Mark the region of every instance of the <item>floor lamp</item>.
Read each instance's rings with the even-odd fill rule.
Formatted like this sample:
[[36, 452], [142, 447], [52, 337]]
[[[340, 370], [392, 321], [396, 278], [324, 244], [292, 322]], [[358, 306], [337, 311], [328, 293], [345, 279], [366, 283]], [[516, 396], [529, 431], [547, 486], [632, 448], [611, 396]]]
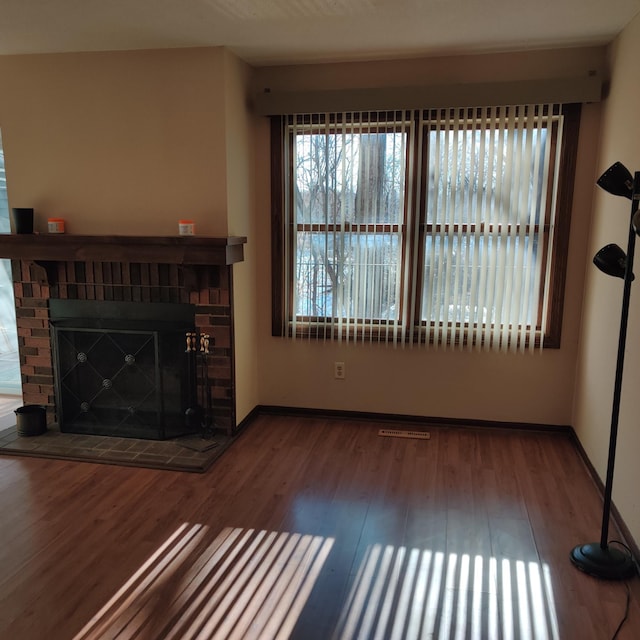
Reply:
[[601, 538], [599, 543], [589, 543], [576, 546], [570, 553], [570, 559], [577, 568], [597, 578], [619, 580], [631, 577], [636, 573], [635, 563], [630, 554], [608, 545], [608, 536], [620, 403], [631, 284], [633, 280], [633, 263], [636, 229], [634, 225], [640, 221], [638, 214], [638, 202], [640, 198], [640, 172], [636, 172], [634, 177], [620, 162], [613, 164], [598, 180], [596, 184], [611, 194], [627, 197], [631, 200], [631, 215], [629, 226], [628, 246], [626, 254], [620, 247], [614, 244], [605, 245], [594, 257], [594, 264], [607, 275], [623, 278], [624, 284], [611, 422], [607, 471], [605, 486]]

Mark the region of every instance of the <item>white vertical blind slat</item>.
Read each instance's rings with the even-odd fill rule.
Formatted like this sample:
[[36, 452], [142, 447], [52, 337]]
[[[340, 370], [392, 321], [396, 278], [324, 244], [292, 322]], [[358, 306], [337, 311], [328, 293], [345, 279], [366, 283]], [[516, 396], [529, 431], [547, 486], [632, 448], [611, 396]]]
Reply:
[[[324, 114], [324, 125], [322, 128], [325, 140], [324, 153], [324, 172], [323, 181], [324, 185], [323, 208], [323, 215], [325, 227], [323, 249], [323, 256], [325, 267], [322, 272], [323, 280], [323, 291], [328, 290], [329, 286], [330, 277], [328, 265], [333, 261], [335, 252], [335, 245], [332, 253], [330, 248], [333, 232], [329, 230], [329, 224], [331, 220], [331, 216], [329, 198], [329, 182], [331, 178], [329, 174], [330, 150], [328, 142], [330, 137], [329, 132], [328, 114]], [[333, 309], [335, 301], [332, 297], [331, 307], [325, 306], [322, 321], [322, 333], [323, 341], [326, 342], [328, 328], [332, 326]]]
[[501, 351], [506, 351], [508, 347], [508, 330], [509, 326], [508, 307], [508, 299], [505, 295], [509, 290], [512, 272], [509, 266], [513, 256], [513, 238], [510, 231], [510, 225], [512, 224], [513, 208], [512, 197], [513, 181], [514, 135], [516, 124], [516, 110], [513, 106], [509, 109], [508, 128], [505, 142], [506, 146], [503, 179], [502, 185], [501, 214], [501, 222], [507, 227], [502, 235], [504, 246], [500, 252], [499, 259], [499, 279], [496, 283], [497, 298], [498, 302], [496, 306], [499, 310], [500, 315], [499, 326], [499, 343]]
[[458, 146], [456, 150], [460, 188], [456, 190], [455, 204], [456, 218], [456, 227], [454, 247], [454, 264], [452, 264], [452, 318], [451, 345], [453, 349], [458, 345], [463, 346], [464, 337], [463, 326], [466, 306], [464, 284], [467, 257], [466, 242], [467, 233], [462, 231], [466, 222], [468, 213], [468, 197], [469, 191], [467, 165], [469, 158], [467, 140], [467, 119], [466, 110], [459, 110], [459, 135]]
[[487, 108], [480, 109], [478, 124], [478, 159], [476, 164], [477, 176], [477, 186], [473, 208], [473, 216], [469, 218], [475, 226], [476, 232], [472, 262], [470, 266], [471, 272], [471, 283], [469, 301], [470, 312], [467, 333], [467, 347], [472, 349], [474, 339], [478, 339], [482, 325], [484, 321], [482, 310], [478, 302], [483, 299], [482, 293], [485, 275], [484, 262], [483, 239], [480, 233], [485, 207], [484, 209], [483, 187], [486, 178], [485, 171], [487, 116]]
[[[407, 205], [400, 211], [400, 230], [397, 235], [399, 244], [398, 250], [400, 263], [395, 275], [394, 286], [396, 305], [393, 317], [393, 342], [394, 346], [406, 344], [406, 326], [413, 326], [412, 322], [403, 323], [400, 317], [401, 311], [405, 312], [410, 306], [407, 294], [408, 287], [402, 287], [402, 275], [404, 268], [408, 273], [407, 261], [407, 252], [402, 243], [403, 233], [409, 233], [412, 228], [413, 218], [412, 213], [414, 208]], [[413, 113], [406, 111], [402, 113], [403, 121], [399, 142], [401, 158], [407, 158], [407, 162], [411, 161], [410, 151], [413, 145], [407, 145], [407, 140], [412, 138], [414, 123]], [[406, 167], [400, 162], [399, 169], [402, 173], [402, 179], [405, 191], [409, 193], [409, 202], [413, 203], [414, 191], [414, 183], [411, 172], [407, 175]]]
[[[424, 273], [426, 278], [422, 288], [425, 299], [422, 316], [425, 321], [425, 332], [424, 341], [426, 344], [431, 337], [436, 348], [438, 343], [438, 327], [434, 326], [431, 333], [431, 320], [434, 308], [434, 297], [438, 282], [435, 275], [435, 263], [436, 243], [435, 234], [431, 233], [425, 240], [426, 247], [430, 247], [430, 251], [426, 252]], [[439, 195], [440, 165], [440, 121], [437, 116], [425, 125], [422, 117], [420, 123], [420, 129], [427, 129], [425, 135], [428, 136], [428, 142], [434, 141], [429, 147], [430, 175], [433, 181], [434, 190], [430, 189], [430, 182], [426, 187], [426, 211], [433, 213], [439, 211], [440, 193]], [[426, 218], [425, 225], [431, 223], [434, 229], [437, 222], [436, 218]], [[433, 136], [429, 135], [433, 130]]]
[[442, 134], [440, 152], [438, 159], [438, 166], [444, 168], [440, 173], [445, 175], [443, 187], [439, 194], [439, 207], [433, 211], [434, 227], [432, 246], [435, 256], [435, 279], [436, 288], [433, 302], [434, 308], [434, 318], [441, 318], [441, 322], [435, 321], [437, 340], [435, 340], [436, 349], [441, 346], [446, 317], [444, 315], [444, 309], [440, 307], [440, 301], [444, 299], [446, 294], [445, 289], [445, 248], [446, 237], [445, 230], [448, 223], [448, 204], [449, 200], [446, 187], [446, 176], [448, 172], [449, 157], [448, 150], [449, 142], [448, 138], [449, 134], [446, 117], [442, 117], [439, 123]]
[[494, 230], [489, 234], [491, 247], [488, 251], [488, 264], [487, 271], [488, 279], [485, 305], [490, 319], [485, 326], [485, 332], [483, 340], [485, 349], [491, 349], [499, 343], [496, 338], [499, 332], [501, 318], [496, 303], [496, 283], [499, 279], [499, 255], [504, 249], [501, 235], [498, 230], [500, 221], [494, 214], [495, 208], [500, 205], [502, 190], [502, 170], [501, 163], [497, 162], [497, 158], [501, 158], [504, 145], [504, 131], [506, 124], [506, 109], [502, 107], [497, 110], [495, 131], [492, 128], [493, 147], [494, 153], [490, 154], [494, 164], [493, 169], [495, 173], [495, 186], [490, 196], [491, 200], [488, 210], [488, 216], [485, 224]]
[[[474, 240], [471, 234], [467, 232], [464, 237], [463, 256], [463, 268], [461, 276], [460, 292], [461, 298], [460, 337], [459, 348], [464, 349], [469, 345], [471, 329], [473, 325], [474, 315], [470, 298], [473, 281]], [[462, 157], [468, 157], [468, 176], [466, 180], [468, 187], [465, 191], [464, 222], [470, 228], [475, 218], [475, 205], [474, 190], [476, 186], [476, 178], [477, 172], [476, 163], [477, 159], [475, 131], [475, 115], [474, 110], [469, 109], [466, 116], [467, 120], [467, 127], [464, 138], [465, 144]]]
[[[388, 315], [383, 315], [383, 307], [382, 302], [384, 298], [384, 265], [387, 256], [383, 253], [378, 256], [376, 271], [378, 279], [377, 296], [376, 306], [380, 308], [381, 312], [380, 323], [380, 341], [383, 342], [388, 346], [389, 340], [389, 327], [390, 319]], [[388, 148], [390, 139], [393, 150], [395, 150], [396, 118], [395, 114], [388, 124], [390, 128], [390, 132], [385, 138], [385, 143]], [[384, 157], [385, 169], [390, 162], [391, 176], [395, 175], [396, 164], [394, 152], [389, 157], [385, 146], [385, 159]], [[393, 247], [393, 240], [394, 232], [391, 225], [388, 230], [383, 233], [383, 246]], [[386, 212], [387, 207], [391, 207], [391, 201], [387, 202], [383, 196], [382, 207]]]
[[[283, 219], [284, 217], [282, 244], [284, 256], [284, 300], [285, 322], [283, 322], [283, 335], [287, 336], [287, 319], [291, 318], [292, 339], [296, 339], [297, 311], [295, 307], [295, 296], [290, 296], [291, 284], [292, 280], [297, 272], [295, 263], [296, 259], [295, 242], [297, 235], [295, 230], [293, 217], [296, 205], [296, 200], [291, 198], [291, 181], [285, 179], [283, 194], [284, 206]], [[289, 131], [287, 118], [283, 117], [282, 129], [285, 133], [285, 138], [283, 146], [284, 168], [284, 175], [289, 177], [289, 168], [292, 162], [290, 145], [288, 143]], [[295, 148], [297, 137], [297, 130], [294, 117], [291, 134], [294, 148], [293, 153], [295, 158]], [[288, 239], [289, 233], [295, 239], [291, 244]]]
[[[410, 196], [406, 211], [407, 221], [406, 233], [413, 232], [413, 241], [409, 251], [405, 251], [404, 263], [414, 282], [421, 282], [423, 276], [419, 272], [418, 260], [414, 257], [420, 254], [420, 227], [422, 219], [422, 213], [419, 209], [421, 202], [421, 194], [413, 171], [409, 171], [407, 189]], [[424, 340], [428, 341], [428, 313], [427, 317], [427, 328], [423, 329], [421, 322], [416, 326], [413, 321], [419, 314], [419, 298], [422, 287], [416, 286], [410, 293], [405, 285], [404, 289], [402, 309], [408, 309], [408, 315], [405, 311], [406, 325], [404, 335], [408, 337], [410, 347], [416, 343], [421, 345]], [[410, 121], [407, 127], [407, 133], [409, 137], [418, 136], [417, 150], [422, 150], [423, 137], [429, 133], [425, 131], [423, 114], [410, 113]], [[413, 145], [409, 145], [408, 166], [413, 167], [416, 161], [418, 167], [417, 176], [422, 176], [422, 153], [418, 151], [416, 159]], [[425, 196], [428, 197], [428, 187]]]
[[[367, 301], [369, 294], [369, 282], [367, 277], [368, 259], [367, 247], [362, 245], [362, 235], [359, 228], [357, 234], [360, 254], [360, 269], [359, 273], [360, 277], [360, 288], [362, 292], [362, 300], [361, 311], [359, 315], [360, 327], [364, 328], [367, 312]], [[363, 172], [365, 184], [367, 184], [369, 179], [368, 167], [361, 147], [360, 149], [359, 160], [361, 164], [364, 163], [364, 167]], [[363, 126], [361, 139], [366, 141], [366, 145], [370, 140], [370, 133], [369, 129]], [[363, 210], [362, 209], [362, 197], [359, 201], [360, 209], [358, 213], [358, 222], [362, 223]], [[361, 330], [360, 340], [363, 344], [366, 339], [365, 331]]]
[[[361, 266], [360, 245], [358, 241], [359, 233], [355, 224], [352, 227], [352, 236], [353, 242], [352, 249], [354, 253], [353, 264], [353, 292], [352, 303], [354, 306], [354, 333], [351, 340], [358, 342], [357, 329], [361, 321], [361, 307], [364, 293], [361, 289]], [[362, 123], [359, 114], [354, 113], [354, 128], [355, 136], [358, 137], [362, 134]], [[354, 194], [356, 198], [354, 201], [354, 211], [353, 216], [354, 223], [357, 222], [358, 208], [356, 185], [354, 183]], [[359, 152], [354, 148], [353, 152], [354, 156], [354, 163], [358, 161], [360, 156]]]
[[532, 117], [526, 118], [526, 107], [520, 107], [517, 131], [518, 135], [515, 141], [514, 156], [515, 163], [513, 189], [513, 200], [515, 212], [514, 219], [514, 254], [512, 274], [512, 281], [509, 311], [510, 319], [508, 345], [511, 351], [519, 350], [522, 334], [520, 327], [524, 321], [521, 315], [521, 307], [524, 284], [525, 250], [526, 225], [528, 218], [528, 204], [531, 148], [530, 148]]
[[[389, 337], [390, 318], [383, 304], [385, 283], [385, 266], [387, 257], [384, 251], [378, 257], [376, 269], [378, 278], [377, 297], [376, 305], [380, 310], [380, 331], [381, 339], [388, 347]], [[389, 124], [390, 130], [385, 137], [385, 152], [384, 161], [385, 169], [388, 163], [391, 169], [391, 176], [395, 176], [396, 169], [395, 152], [389, 155], [388, 150], [389, 145], [395, 151], [396, 133], [397, 121], [395, 113]], [[390, 253], [393, 249], [394, 228], [391, 224], [386, 232], [383, 233], [383, 246], [390, 247]], [[384, 194], [381, 206], [384, 212], [389, 211], [388, 215], [390, 216], [392, 202], [389, 195]], [[390, 217], [388, 222], [395, 222], [394, 218]], [[389, 285], [389, 280], [387, 279], [387, 288]], [[382, 219], [386, 220], [387, 216]]]
[[[365, 320], [372, 313], [373, 281], [370, 274], [371, 268], [371, 259], [373, 251], [370, 250], [366, 241], [366, 232], [359, 231], [360, 242], [362, 247], [363, 263], [361, 272], [363, 279], [363, 289], [365, 293], [365, 298], [369, 304], [365, 303], [362, 316], [362, 343], [366, 342]], [[364, 136], [366, 140], [368, 154], [366, 158], [361, 150], [360, 162], [364, 164], [364, 169], [365, 185], [372, 185], [371, 168], [371, 156], [372, 136], [371, 125], [369, 125]], [[368, 207], [360, 211], [360, 223], [367, 223], [369, 217], [375, 209], [377, 194], [377, 179], [373, 187], [373, 198], [369, 195], [368, 190], [361, 201], [366, 200]], [[369, 123], [371, 122], [371, 112], [367, 114]]]
[[452, 320], [455, 313], [453, 284], [452, 280], [455, 276], [452, 268], [454, 257], [456, 234], [455, 229], [457, 200], [459, 192], [458, 185], [458, 159], [457, 147], [459, 143], [459, 131], [460, 121], [454, 114], [447, 146], [447, 164], [450, 175], [450, 186], [447, 190], [446, 226], [443, 230], [442, 237], [445, 242], [446, 250], [442, 263], [444, 296], [442, 301], [444, 321], [441, 335], [443, 348], [447, 349], [450, 343], [449, 337], [453, 331]]
[[[346, 207], [347, 203], [345, 201], [346, 193], [343, 187], [342, 191], [338, 191], [339, 197], [336, 203], [337, 210], [336, 221], [337, 226], [339, 223], [340, 232], [334, 231], [334, 241], [338, 257], [345, 255], [345, 235], [344, 231], [346, 219]], [[334, 296], [337, 301], [334, 305], [334, 323], [337, 323], [337, 332], [334, 332], [334, 339], [337, 339], [339, 345], [343, 340], [344, 335], [345, 299], [345, 288], [344, 279], [341, 278], [337, 283], [337, 287]], [[335, 149], [336, 165], [336, 170], [338, 177], [337, 182], [344, 185], [345, 181], [346, 162], [345, 151], [346, 134], [344, 128], [340, 131], [336, 130], [336, 145]], [[343, 122], [346, 115], [342, 114]], [[338, 152], [340, 147], [341, 153]], [[336, 267], [338, 262], [336, 259]]]
[[[541, 225], [536, 227], [541, 209], [537, 195], [536, 187], [541, 176], [540, 172], [541, 168], [543, 127], [542, 112], [535, 113], [535, 106], [531, 104], [532, 115], [531, 136], [531, 143], [533, 148], [532, 157], [532, 169], [529, 197], [528, 238], [526, 263], [531, 274], [526, 280], [527, 289], [524, 301], [522, 315], [526, 325], [521, 337], [521, 351], [524, 352], [528, 348], [531, 352], [535, 347], [535, 330], [537, 322], [539, 297], [537, 293], [536, 276], [537, 266], [534, 251], [534, 245], [538, 247], [538, 253], [542, 251], [544, 232], [544, 219]], [[535, 139], [536, 144], [532, 145]]]
[[[357, 314], [352, 302], [355, 294], [354, 287], [355, 282], [353, 273], [346, 280], [346, 306], [348, 310], [346, 326], [346, 341], [353, 340], [352, 333], [349, 328], [357, 322]], [[355, 121], [356, 123], [356, 114], [352, 112], [347, 115], [351, 118], [350, 125], [346, 125], [344, 140], [349, 140], [348, 152], [349, 156], [349, 167], [353, 167], [355, 159], [355, 146], [352, 141], [356, 134]], [[348, 171], [346, 180], [347, 192], [349, 194], [349, 208], [347, 218], [350, 222], [353, 220], [355, 212], [355, 191], [353, 177], [353, 173]], [[354, 232], [353, 227], [350, 223], [345, 245], [351, 249], [354, 242]], [[345, 158], [347, 154], [347, 150], [345, 148]]]
[[493, 240], [490, 233], [490, 217], [488, 213], [491, 209], [491, 199], [493, 191], [493, 183], [495, 136], [494, 114], [492, 109], [484, 109], [481, 127], [483, 144], [481, 148], [481, 153], [487, 164], [485, 182], [480, 183], [486, 185], [482, 190], [478, 188], [478, 197], [480, 201], [480, 211], [478, 217], [483, 225], [482, 238], [482, 251], [479, 257], [480, 271], [477, 300], [477, 306], [482, 319], [478, 323], [476, 334], [476, 346], [478, 350], [482, 349], [485, 339], [489, 334], [489, 328], [493, 321], [491, 309], [487, 304], [491, 281], [489, 272], [491, 251], [490, 250]]
[[435, 151], [430, 158], [432, 163], [429, 169], [434, 181], [433, 197], [430, 209], [431, 231], [425, 239], [425, 251], [431, 249], [428, 253], [431, 264], [430, 275], [430, 280], [428, 284], [431, 307], [428, 321], [430, 325], [429, 338], [435, 348], [439, 349], [440, 343], [441, 323], [437, 321], [440, 317], [439, 300], [443, 293], [441, 289], [442, 283], [440, 272], [442, 268], [441, 225], [446, 224], [442, 214], [446, 211], [445, 192], [443, 186], [443, 176], [446, 172], [442, 170], [444, 163], [446, 129], [443, 128], [445, 120], [442, 113], [439, 109], [435, 114], [435, 119], [432, 125], [434, 137], [433, 139]]
[[[387, 320], [387, 328], [386, 339], [387, 345], [391, 341], [394, 347], [398, 346], [399, 338], [399, 309], [407, 309], [404, 294], [401, 290], [401, 270], [404, 253], [401, 239], [403, 226], [407, 213], [404, 207], [399, 213], [398, 226], [399, 231], [395, 233], [390, 232], [390, 243], [397, 239], [398, 247], [398, 267], [395, 272], [393, 282], [395, 305], [392, 317]], [[394, 151], [393, 155], [394, 161], [394, 174], [402, 175], [402, 181], [407, 198], [409, 208], [413, 195], [412, 187], [414, 182], [406, 180], [406, 171], [402, 172], [403, 163], [399, 159], [407, 157], [406, 139], [410, 134], [411, 119], [408, 112], [401, 111], [398, 115], [400, 119], [394, 127]], [[408, 219], [405, 229], [409, 230]], [[400, 343], [404, 345], [405, 341], [403, 339]], [[396, 135], [396, 130], [400, 135]]]

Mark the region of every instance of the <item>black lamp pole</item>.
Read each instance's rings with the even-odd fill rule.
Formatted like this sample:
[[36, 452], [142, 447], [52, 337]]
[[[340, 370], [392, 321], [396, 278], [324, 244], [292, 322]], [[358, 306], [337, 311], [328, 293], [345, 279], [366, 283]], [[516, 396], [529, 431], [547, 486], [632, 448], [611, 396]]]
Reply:
[[629, 578], [636, 573], [635, 563], [629, 554], [608, 546], [608, 534], [610, 515], [621, 394], [631, 286], [633, 275], [633, 264], [636, 232], [632, 223], [635, 214], [638, 210], [640, 195], [640, 172], [635, 172], [631, 193], [632, 200], [627, 253], [624, 274], [624, 285], [613, 400], [607, 469], [604, 496], [604, 504], [600, 543], [590, 543], [576, 546], [571, 552], [570, 559], [577, 568], [589, 574], [599, 578], [617, 580]]

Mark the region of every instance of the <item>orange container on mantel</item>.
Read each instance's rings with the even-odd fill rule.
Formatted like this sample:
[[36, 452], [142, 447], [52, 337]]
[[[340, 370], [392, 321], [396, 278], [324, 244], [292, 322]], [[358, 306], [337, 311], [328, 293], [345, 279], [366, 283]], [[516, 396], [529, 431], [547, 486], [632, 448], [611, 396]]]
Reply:
[[48, 232], [52, 234], [60, 234], [65, 232], [65, 222], [63, 218], [48, 218]]
[[179, 235], [184, 236], [191, 236], [195, 234], [195, 224], [193, 220], [178, 220], [178, 227]]

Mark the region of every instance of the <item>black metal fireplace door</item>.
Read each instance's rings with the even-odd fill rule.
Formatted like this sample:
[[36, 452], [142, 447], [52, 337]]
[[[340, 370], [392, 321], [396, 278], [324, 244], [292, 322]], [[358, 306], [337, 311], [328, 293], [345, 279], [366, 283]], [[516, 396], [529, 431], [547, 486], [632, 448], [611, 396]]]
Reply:
[[50, 314], [52, 327], [56, 408], [60, 430], [66, 432], [153, 439], [166, 439], [197, 431], [198, 426], [188, 419], [189, 411], [197, 403], [192, 361], [185, 352], [185, 333], [194, 330], [195, 313], [193, 305], [181, 304], [50, 300]]

